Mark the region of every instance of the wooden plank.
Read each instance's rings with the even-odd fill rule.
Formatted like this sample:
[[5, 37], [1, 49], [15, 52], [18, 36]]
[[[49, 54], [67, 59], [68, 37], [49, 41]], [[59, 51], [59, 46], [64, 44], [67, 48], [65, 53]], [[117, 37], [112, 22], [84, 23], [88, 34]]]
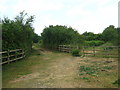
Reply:
[[[20, 55], [25, 53], [23, 51], [22, 53], [18, 53], [17, 55]], [[9, 57], [16, 56], [16, 55], [9, 55]], [[4, 58], [8, 58], [8, 56], [4, 56], [6, 57], [1, 57]]]
[[10, 52], [21, 51], [23, 49], [17, 49], [15, 50], [10, 50]]
[[0, 52], [0, 54], [5, 53], [7, 53], [7, 51], [2, 51], [4, 52]]
[[[116, 48], [120, 47], [120, 46], [93, 46], [96, 47], [116, 47]], [[94, 47], [92, 46], [83, 46], [86, 47]]]
[[17, 55], [20, 55], [26, 53], [24, 52], [20, 53], [17, 53]]
[[[13, 61], [21, 59], [25, 57], [25, 53], [22, 49], [17, 49], [15, 50], [10, 50], [2, 52], [0, 53], [7, 53], [7, 56], [1, 57], [3, 58], [7, 58], [7, 61], [5, 61], [1, 63], [0, 64], [3, 64], [8, 63], [8, 64]], [[14, 59], [10, 60], [10, 56], [11, 58], [12, 56], [16, 56]], [[10, 52], [15, 52], [15, 54], [10, 55]], [[23, 52], [19, 53], [16, 54], [17, 51], [21, 51], [22, 50], [22, 51]], [[17, 57], [17, 55], [23, 55], [21, 57]]]
[[8, 56], [4, 56], [6, 57], [1, 57], [4, 58], [8, 58]]
[[88, 54], [94, 55], [94, 53], [83, 53], [87, 55]]
[[20, 58], [16, 58], [8, 61], [3, 61], [5, 62], [0, 63], [1, 64], [9, 63], [16, 60], [22, 59], [24, 57], [18, 57]]
[[8, 61], [5, 61], [0, 64], [3, 64], [8, 63]]
[[23, 58], [24, 57], [18, 57], [20, 58], [16, 58], [8, 61], [10, 61], [10, 62], [18, 60]]
[[[108, 51], [108, 50], [100, 49], [95, 49], [95, 51]], [[109, 51], [119, 51], [116, 49], [112, 49], [110, 50]]]
[[17, 55], [9, 55], [9, 57], [15, 56]]

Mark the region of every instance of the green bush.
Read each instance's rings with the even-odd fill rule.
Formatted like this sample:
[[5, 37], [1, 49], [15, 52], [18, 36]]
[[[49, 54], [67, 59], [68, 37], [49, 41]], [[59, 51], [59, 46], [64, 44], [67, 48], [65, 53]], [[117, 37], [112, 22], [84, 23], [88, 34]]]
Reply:
[[72, 53], [73, 56], [80, 56], [79, 52], [81, 52], [77, 49], [73, 49], [71, 53]]
[[103, 42], [105, 41], [101, 41], [97, 40], [98, 41], [94, 40], [96, 41], [85, 41], [85, 46], [99, 46], [105, 43]]
[[4, 18], [2, 21], [2, 50], [5, 51], [9, 49], [11, 50], [12, 49], [18, 49], [20, 48], [25, 50], [27, 52], [25, 53], [30, 53], [30, 52], [32, 49], [32, 43], [34, 34], [37, 35], [34, 32], [34, 27], [33, 29], [32, 24], [34, 20], [34, 16], [28, 16], [26, 12], [25, 14], [24, 10], [23, 12], [19, 12], [21, 13], [12, 20], [8, 19], [9, 18]]
[[55, 25], [57, 26], [50, 25], [49, 27], [45, 27], [42, 33], [41, 32], [42, 44], [44, 47], [45, 48], [53, 50], [57, 47], [59, 46], [57, 45], [74, 45], [78, 44], [76, 45], [80, 44], [80, 46], [83, 42], [83, 38], [77, 31], [70, 27], [59, 25]]
[[108, 43], [105, 43], [101, 46], [115, 46], [110, 42], [106, 42]]

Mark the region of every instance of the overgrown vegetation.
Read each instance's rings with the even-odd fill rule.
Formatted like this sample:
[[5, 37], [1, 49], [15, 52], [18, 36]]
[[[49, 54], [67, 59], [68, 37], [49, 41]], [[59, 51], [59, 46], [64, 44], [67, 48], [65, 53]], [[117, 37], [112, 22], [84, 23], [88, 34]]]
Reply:
[[87, 75], [98, 76], [99, 72], [101, 71], [105, 71], [113, 69], [111, 66], [102, 66], [104, 67], [98, 66], [80, 66], [80, 69], [79, 67], [80, 75], [79, 73], [80, 77], [82, 75]]
[[[117, 68], [117, 59], [113, 59], [109, 60], [111, 59], [107, 59], [99, 58], [101, 59], [96, 58], [90, 59], [89, 58], [85, 60], [80, 60], [79, 65], [80, 65], [79, 68], [79, 81], [85, 81], [85, 82], [93, 85], [93, 83], [96, 83], [102, 85], [100, 86], [109, 87], [117, 87], [115, 86], [119, 85], [119, 79], [117, 79], [118, 77], [118, 72], [116, 68]], [[114, 60], [116, 61], [113, 61]]]
[[[111, 42], [115, 44], [117, 44], [116, 41], [117, 43], [116, 39], [117, 41], [118, 32], [117, 34], [117, 29], [112, 25], [111, 25], [105, 29], [102, 34], [102, 40], [106, 42]], [[115, 40], [116, 42], [114, 42]]]
[[118, 44], [119, 40], [117, 39], [120, 39], [120, 34], [119, 36], [120, 33], [119, 28], [116, 28], [112, 25], [108, 26], [110, 27], [105, 28], [105, 31], [104, 29], [102, 33], [95, 34], [92, 32], [85, 32], [82, 34], [84, 38], [85, 42], [84, 45], [89, 46], [99, 46], [106, 43], [112, 43], [112, 45], [120, 45]]
[[[23, 11], [24, 12], [20, 12], [20, 14], [13, 19], [15, 20], [11, 20], [6, 17], [2, 20], [2, 40], [3, 38], [2, 43], [2, 47], [3, 51], [5, 50], [12, 49], [16, 49], [21, 48], [28, 51], [29, 52], [31, 50], [32, 46], [32, 42], [38, 42], [39, 37], [38, 35], [34, 33], [34, 27], [33, 29], [32, 24], [34, 20], [34, 16], [28, 16], [28, 14]], [[38, 38], [36, 41], [36, 37]]]
[[93, 40], [91, 41], [85, 41], [85, 44], [83, 45], [88, 46], [99, 46], [105, 43], [104, 41]]
[[73, 49], [71, 52], [73, 56], [80, 56], [80, 51], [77, 49]]
[[55, 26], [51, 25], [48, 27], [46, 27], [43, 31], [41, 35], [42, 37], [43, 42], [43, 46], [46, 48], [53, 49], [59, 45], [64, 44], [79, 45], [81, 45], [83, 43], [83, 39], [81, 35], [76, 31], [72, 28], [70, 26], [69, 28], [65, 26], [57, 25]]
[[83, 72], [78, 75], [81, 75], [87, 74], [90, 75], [96, 75], [96, 73], [98, 69], [99, 68], [92, 67], [80, 66], [80, 70], [79, 68], [80, 72]]

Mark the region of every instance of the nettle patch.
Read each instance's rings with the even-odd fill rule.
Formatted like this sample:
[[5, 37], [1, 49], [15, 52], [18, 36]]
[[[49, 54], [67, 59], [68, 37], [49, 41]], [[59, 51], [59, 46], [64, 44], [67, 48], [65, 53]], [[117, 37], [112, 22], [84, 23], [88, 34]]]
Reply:
[[112, 67], [108, 66], [99, 67], [97, 66], [80, 66], [79, 69], [79, 73], [80, 79], [87, 80], [87, 81], [91, 79], [91, 77], [94, 77], [92, 76], [97, 77], [100, 75], [100, 72], [107, 71], [112, 69]]
[[98, 68], [96, 67], [97, 68], [93, 67], [88, 66], [90, 67], [86, 66], [88, 67], [84, 66], [80, 66], [79, 70], [80, 72], [79, 76], [80, 75], [85, 75], [86, 74], [91, 75], [95, 75], [97, 72]]

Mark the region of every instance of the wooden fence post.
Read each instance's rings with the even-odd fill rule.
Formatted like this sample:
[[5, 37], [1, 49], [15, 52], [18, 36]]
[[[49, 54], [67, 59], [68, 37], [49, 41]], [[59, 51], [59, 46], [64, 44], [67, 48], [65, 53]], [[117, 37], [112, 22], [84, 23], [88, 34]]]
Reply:
[[110, 50], [108, 46], [107, 53], [108, 58], [109, 56], [109, 54]]
[[[17, 58], [17, 51], [15, 51], [15, 58]], [[17, 61], [17, 60], [16, 59], [16, 61]]]
[[22, 52], [24, 52], [22, 48], [21, 51], [23, 59], [24, 57], [24, 53]]
[[95, 57], [95, 46], [93, 46], [93, 51]]
[[23, 59], [25, 57], [25, 53], [24, 49], [22, 49], [23, 51]]
[[118, 64], [120, 61], [120, 46], [118, 46]]
[[7, 56], [8, 65], [10, 62], [10, 58], [9, 51], [10, 53], [9, 48], [7, 52], [8, 58]]
[[77, 49], [80, 49], [78, 47], [77, 45]]
[[61, 46], [59, 44], [59, 51], [61, 51]]
[[71, 44], [69, 48], [69, 53], [71, 53], [72, 49]]
[[85, 54], [84, 49], [85, 49], [83, 45], [83, 57], [85, 57]]

